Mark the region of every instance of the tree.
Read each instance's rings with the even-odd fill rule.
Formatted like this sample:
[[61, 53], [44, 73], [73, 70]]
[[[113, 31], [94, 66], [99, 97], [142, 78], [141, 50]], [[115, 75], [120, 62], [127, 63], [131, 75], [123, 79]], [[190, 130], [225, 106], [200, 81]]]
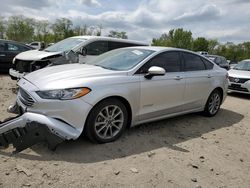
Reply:
[[6, 33], [8, 39], [25, 42], [29, 42], [32, 41], [33, 36], [34, 32], [34, 20], [29, 18], [26, 18], [22, 16], [13, 16], [8, 19], [8, 25]]
[[214, 54], [217, 46], [219, 45], [219, 43], [217, 39], [211, 39], [209, 40], [208, 41], [208, 50], [209, 54]]
[[153, 46], [172, 46], [172, 42], [170, 36], [168, 34], [164, 33], [159, 37], [161, 38], [156, 39], [158, 38], [153, 38], [152, 43]]
[[60, 18], [59, 20], [58, 18], [52, 26], [52, 28], [54, 35], [54, 42], [56, 42], [65, 38], [66, 38], [70, 37], [74, 35], [74, 32], [72, 28], [73, 24], [72, 21], [66, 18]]
[[109, 37], [118, 38], [124, 39], [128, 39], [128, 36], [127, 36], [126, 32], [123, 31], [119, 32], [120, 31], [111, 30], [108, 35]]
[[5, 28], [6, 30], [5, 25], [4, 18], [2, 17], [0, 17], [0, 38], [3, 39], [4, 38]]
[[171, 37], [173, 47], [187, 49], [192, 49], [192, 32], [190, 31], [186, 31], [182, 29], [184, 28], [179, 28], [175, 30], [171, 30], [169, 31], [170, 39]]
[[48, 43], [52, 41], [48, 41], [48, 39], [49, 29], [50, 25], [48, 20], [44, 20], [42, 21], [36, 21], [35, 24], [35, 33], [34, 40], [43, 41], [47, 44]]
[[179, 48], [188, 49], [192, 49], [192, 32], [190, 31], [186, 31], [181, 28], [177, 28], [179, 29], [173, 29], [168, 32], [168, 34], [165, 33], [161, 35], [161, 37], [157, 39], [157, 38], [152, 40], [152, 45], [167, 46], [169, 46]]
[[208, 52], [209, 41], [207, 40], [203, 37], [199, 37], [193, 41], [193, 51], [204, 51]]

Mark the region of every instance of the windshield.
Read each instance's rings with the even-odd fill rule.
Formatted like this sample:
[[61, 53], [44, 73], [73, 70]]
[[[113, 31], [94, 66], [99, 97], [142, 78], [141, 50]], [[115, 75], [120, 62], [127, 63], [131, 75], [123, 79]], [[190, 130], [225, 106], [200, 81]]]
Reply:
[[76, 46], [85, 41], [86, 41], [86, 39], [80, 38], [69, 38], [65, 39], [61, 41], [50, 46], [43, 51], [54, 52], [66, 52], [72, 50], [72, 48], [76, 47]]
[[120, 70], [120, 71], [124, 70], [128, 70], [132, 68], [147, 57], [155, 51], [142, 49], [132, 48], [125, 48], [123, 49], [119, 49], [110, 51], [99, 56], [95, 59], [89, 62], [86, 63], [88, 64], [98, 66], [108, 69], [115, 70]]
[[246, 71], [250, 71], [250, 61], [242, 61], [236, 65], [233, 69]]

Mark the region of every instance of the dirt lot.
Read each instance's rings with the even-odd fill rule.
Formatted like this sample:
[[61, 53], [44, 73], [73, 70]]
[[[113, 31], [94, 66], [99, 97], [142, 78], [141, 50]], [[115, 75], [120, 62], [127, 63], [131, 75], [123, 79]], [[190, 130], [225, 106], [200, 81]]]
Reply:
[[[191, 187], [243, 187], [250, 188], [250, 97], [243, 95], [229, 95], [226, 100], [217, 116], [212, 118], [207, 118], [197, 114], [193, 114], [139, 126], [126, 131], [125, 135], [120, 139], [113, 143], [98, 145], [90, 143], [88, 140], [82, 138], [76, 141], [62, 143], [55, 152], [50, 151], [42, 144], [34, 146], [17, 155], [11, 156], [12, 148], [0, 150], [0, 187], [103, 187]], [[0, 119], [2, 120], [12, 115], [6, 112], [6, 108], [16, 98], [12, 91], [15, 86], [15, 82], [10, 80], [7, 76], [0, 76]]]

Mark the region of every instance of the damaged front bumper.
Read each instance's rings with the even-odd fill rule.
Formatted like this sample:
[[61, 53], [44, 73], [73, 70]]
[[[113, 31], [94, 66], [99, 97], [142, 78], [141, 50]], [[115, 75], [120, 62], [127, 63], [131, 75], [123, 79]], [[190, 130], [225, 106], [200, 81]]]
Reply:
[[47, 143], [49, 148], [53, 150], [57, 147], [57, 145], [66, 140], [76, 139], [80, 136], [80, 131], [72, 127], [68, 124], [59, 120], [40, 114], [33, 113], [27, 112], [22, 115], [15, 117], [0, 124], [0, 146], [7, 147], [12, 144], [15, 149], [14, 153], [18, 153], [35, 144], [43, 142]]

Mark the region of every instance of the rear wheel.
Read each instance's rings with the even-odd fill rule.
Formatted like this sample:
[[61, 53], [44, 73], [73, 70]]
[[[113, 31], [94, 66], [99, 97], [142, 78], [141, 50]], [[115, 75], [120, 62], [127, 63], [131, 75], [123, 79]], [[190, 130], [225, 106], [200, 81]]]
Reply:
[[222, 99], [221, 93], [217, 89], [213, 91], [210, 95], [208, 99], [205, 107], [204, 114], [209, 117], [215, 116], [218, 112], [219, 111]]
[[127, 121], [128, 115], [125, 105], [120, 101], [116, 99], [107, 99], [97, 104], [91, 111], [88, 118], [87, 119], [85, 130], [86, 130], [86, 134], [90, 140], [95, 142], [102, 143], [110, 142], [115, 140], [119, 138], [124, 130], [127, 124], [128, 120]]

